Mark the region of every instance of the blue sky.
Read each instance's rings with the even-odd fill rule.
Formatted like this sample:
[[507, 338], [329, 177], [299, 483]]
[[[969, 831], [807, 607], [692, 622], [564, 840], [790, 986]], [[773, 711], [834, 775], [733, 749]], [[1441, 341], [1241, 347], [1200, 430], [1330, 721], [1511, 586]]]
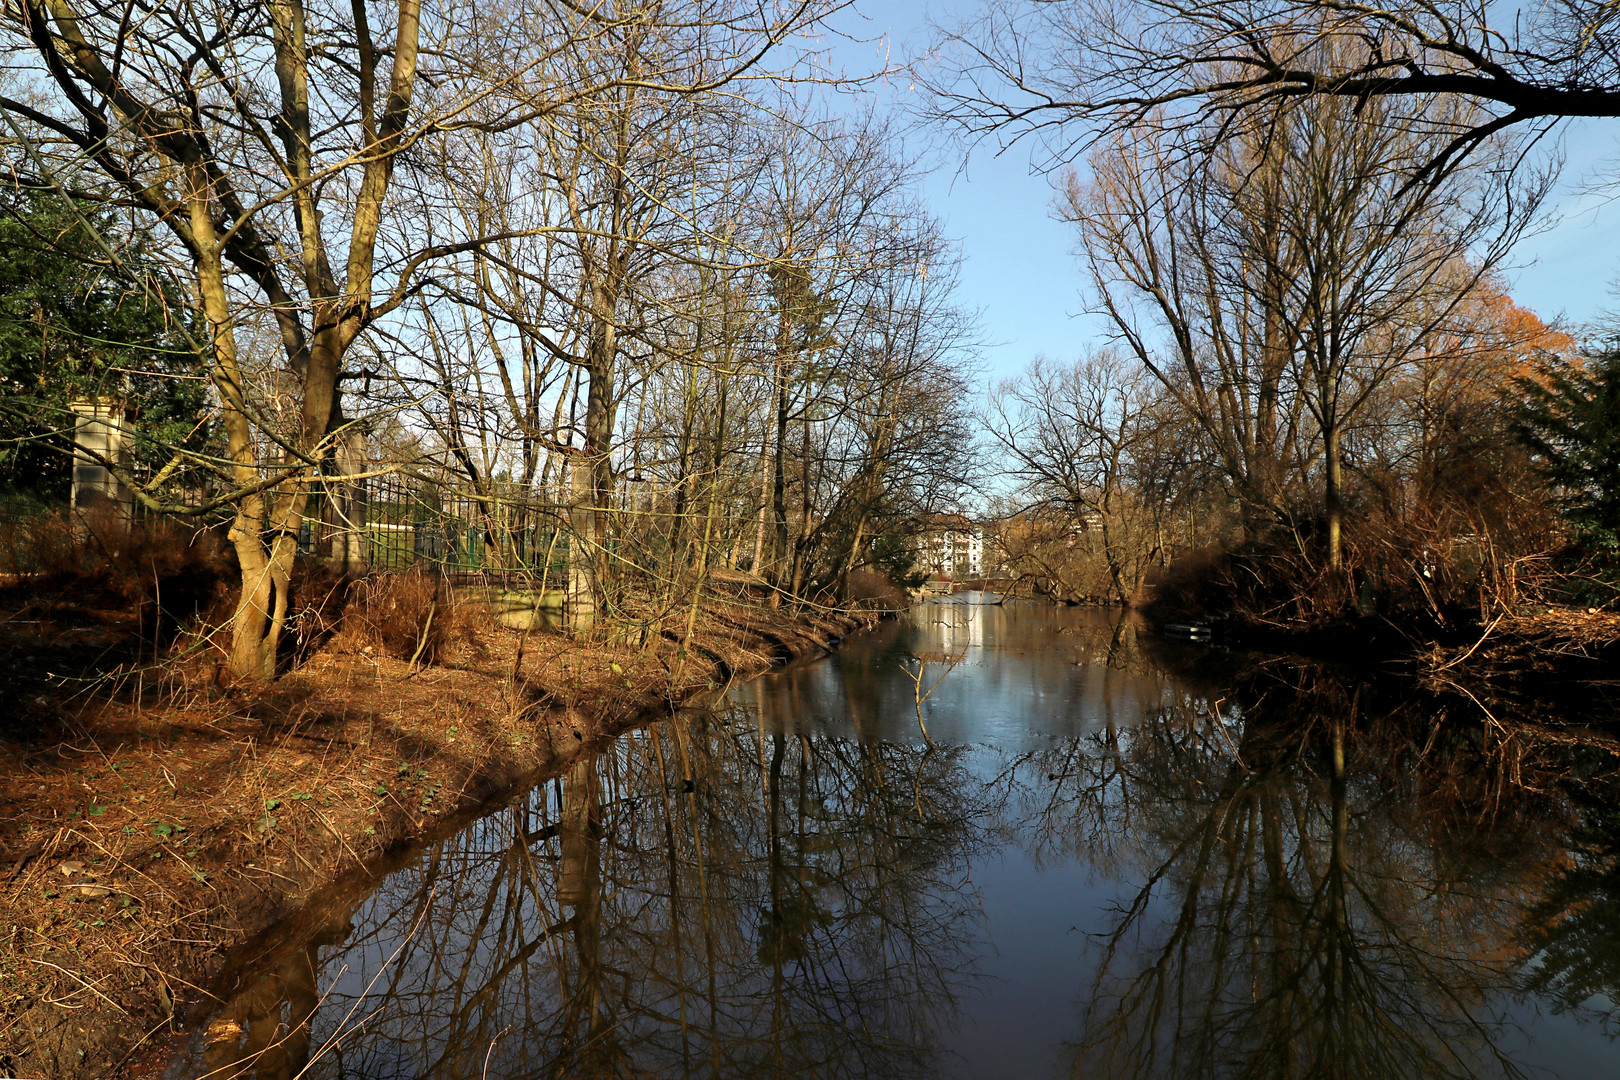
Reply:
[[[1102, 321], [1084, 313], [1081, 272], [1068, 226], [1050, 217], [1054, 179], [1031, 170], [1029, 147], [1018, 144], [998, 157], [977, 151], [965, 162], [950, 153], [924, 184], [928, 202], [964, 251], [961, 302], [980, 312], [987, 375], [993, 379], [1013, 375], [1038, 353], [1066, 358], [1101, 340]], [[1515, 250], [1509, 275], [1515, 300], [1544, 318], [1585, 323], [1620, 301], [1610, 290], [1620, 271], [1620, 184], [1604, 187], [1604, 180], [1620, 176], [1620, 120], [1583, 122], [1564, 129], [1561, 142], [1567, 163], [1552, 206], [1558, 223]], [[858, 0], [855, 12], [844, 12], [836, 25], [854, 37], [884, 40], [832, 42], [834, 59], [852, 73], [882, 69], [886, 46], [891, 62], [902, 62], [927, 45], [927, 16], [943, 21], [974, 11], [973, 0], [927, 3], [898, 0]], [[871, 92], [900, 98], [908, 93], [904, 80]]]

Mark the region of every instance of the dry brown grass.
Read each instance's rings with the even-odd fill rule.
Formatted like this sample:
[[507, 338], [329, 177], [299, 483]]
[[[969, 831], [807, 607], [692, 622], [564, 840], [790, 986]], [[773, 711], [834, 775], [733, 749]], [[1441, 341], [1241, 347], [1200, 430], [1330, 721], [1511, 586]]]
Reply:
[[1433, 652], [1428, 667], [1435, 670], [1457, 669], [1518, 674], [1545, 673], [1562, 667], [1570, 676], [1614, 684], [1617, 669], [1609, 666], [1620, 659], [1620, 612], [1572, 607], [1547, 607], [1525, 614], [1505, 615], [1488, 623], [1478, 640], [1467, 646]]
[[417, 569], [399, 573], [374, 576], [347, 583], [336, 644], [349, 651], [372, 650], [401, 660], [433, 663], [453, 638], [458, 614], [447, 586], [432, 572]]
[[164, 521], [130, 524], [116, 514], [73, 515], [61, 510], [0, 523], [0, 572], [9, 584], [6, 599], [18, 606], [31, 603], [77, 608], [86, 612], [121, 612], [137, 618], [148, 632], [172, 633], [179, 624], [218, 604], [235, 582], [235, 558], [216, 532], [205, 528], [189, 528]]

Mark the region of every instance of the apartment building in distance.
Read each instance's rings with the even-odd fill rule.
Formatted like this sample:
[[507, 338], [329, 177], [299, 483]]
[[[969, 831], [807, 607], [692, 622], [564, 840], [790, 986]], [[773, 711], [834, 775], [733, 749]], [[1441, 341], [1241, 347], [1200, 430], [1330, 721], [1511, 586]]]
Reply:
[[963, 514], [925, 514], [916, 519], [916, 531], [914, 535], [919, 567], [933, 576], [957, 580], [982, 576], [984, 567], [984, 535], [982, 527]]

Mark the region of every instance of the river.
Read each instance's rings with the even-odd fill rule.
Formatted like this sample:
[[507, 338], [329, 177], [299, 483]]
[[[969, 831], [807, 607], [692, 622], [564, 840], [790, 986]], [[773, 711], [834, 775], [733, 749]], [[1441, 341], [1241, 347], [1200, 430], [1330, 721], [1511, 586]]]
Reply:
[[1603, 761], [1523, 743], [1505, 726], [1399, 683], [1363, 683], [1323, 669], [1252, 661], [1160, 642], [1115, 612], [933, 602], [828, 656], [734, 688], [716, 705], [628, 732], [516, 801], [416, 855], [361, 901], [317, 910], [307, 932], [240, 980], [240, 993], [194, 1033], [169, 1070], [172, 1077], [677, 1077], [1588, 1077], [1620, 1074], [1610, 990], [1620, 982], [1620, 884], [1608, 835], [1620, 835]]

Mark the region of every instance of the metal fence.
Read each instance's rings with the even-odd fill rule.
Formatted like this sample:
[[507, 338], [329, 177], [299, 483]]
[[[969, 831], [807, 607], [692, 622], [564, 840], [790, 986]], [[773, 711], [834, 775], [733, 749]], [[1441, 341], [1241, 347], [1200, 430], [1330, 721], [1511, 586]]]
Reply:
[[569, 544], [563, 508], [555, 493], [537, 485], [497, 484], [491, 494], [481, 497], [426, 479], [389, 475], [323, 492], [312, 501], [300, 537], [300, 554], [341, 559], [375, 571], [430, 567], [445, 573], [508, 573], [529, 577], [560, 576], [566, 572]]
[[[361, 480], [317, 484], [311, 492], [299, 533], [299, 555], [309, 559], [334, 561], [356, 572], [385, 572], [424, 567], [446, 574], [522, 578], [526, 586], [563, 587], [573, 546], [566, 481], [550, 484], [494, 483], [486, 494], [477, 494], [452, 479], [384, 472], [382, 462], [352, 463], [354, 474], [378, 472]], [[712, 508], [678, 499], [678, 486], [639, 476], [616, 476], [609, 504], [597, 519], [601, 548], [598, 571], [611, 575], [660, 572], [675, 556], [678, 543], [691, 543], [703, 530], [702, 516]], [[130, 523], [160, 518], [121, 488], [108, 497], [95, 489], [84, 498], [98, 497]], [[172, 492], [176, 501], [202, 502], [208, 491]], [[231, 516], [228, 507], [197, 521], [217, 525]]]

